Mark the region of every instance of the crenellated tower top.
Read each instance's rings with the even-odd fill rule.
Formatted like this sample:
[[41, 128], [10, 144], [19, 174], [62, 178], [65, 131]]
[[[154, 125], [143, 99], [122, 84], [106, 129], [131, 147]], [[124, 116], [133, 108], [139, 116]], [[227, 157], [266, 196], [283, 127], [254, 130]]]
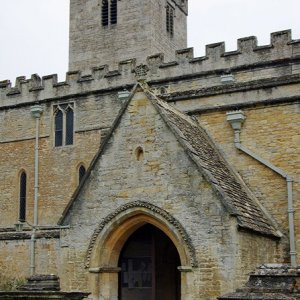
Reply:
[[187, 42], [187, 16], [188, 0], [125, 0], [71, 0], [70, 17], [69, 71], [73, 71], [78, 70], [82, 71], [99, 65], [108, 64], [116, 67], [119, 61], [136, 58], [137, 62], [141, 63], [146, 61], [147, 56], [157, 53], [164, 53], [166, 59], [170, 60], [174, 59], [174, 54], [176, 49], [186, 48]]

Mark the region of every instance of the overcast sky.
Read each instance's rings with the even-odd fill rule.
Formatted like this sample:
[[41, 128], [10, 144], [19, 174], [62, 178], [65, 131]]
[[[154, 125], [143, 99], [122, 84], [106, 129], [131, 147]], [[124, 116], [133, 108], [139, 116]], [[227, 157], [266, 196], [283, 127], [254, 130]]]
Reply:
[[[69, 10], [69, 0], [0, 0], [0, 80], [9, 79], [14, 83], [15, 77], [23, 75], [29, 77], [32, 73], [37, 73], [41, 76], [58, 73], [60, 81], [64, 80], [68, 62], [68, 32]], [[287, 29], [292, 29], [292, 39], [300, 39], [300, 0], [189, 0], [188, 37], [188, 47], [194, 47], [196, 56], [204, 56], [206, 44], [224, 41], [226, 42], [226, 51], [235, 50], [238, 38], [253, 35], [257, 36], [260, 45], [270, 44], [270, 33]]]

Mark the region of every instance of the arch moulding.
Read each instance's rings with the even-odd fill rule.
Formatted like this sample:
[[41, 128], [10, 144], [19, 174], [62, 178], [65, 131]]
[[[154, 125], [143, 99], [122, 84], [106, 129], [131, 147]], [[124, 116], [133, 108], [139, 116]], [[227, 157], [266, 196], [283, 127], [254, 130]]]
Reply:
[[161, 230], [171, 239], [178, 251], [182, 265], [192, 267], [198, 267], [196, 253], [190, 237], [180, 222], [173, 217], [170, 213], [150, 203], [141, 201], [135, 201], [123, 205], [107, 216], [99, 223], [92, 236], [89, 244], [85, 260], [85, 268], [92, 268], [98, 267], [107, 268], [116, 268], [118, 264], [119, 255], [125, 243], [131, 234], [140, 227], [146, 224], [151, 224]]

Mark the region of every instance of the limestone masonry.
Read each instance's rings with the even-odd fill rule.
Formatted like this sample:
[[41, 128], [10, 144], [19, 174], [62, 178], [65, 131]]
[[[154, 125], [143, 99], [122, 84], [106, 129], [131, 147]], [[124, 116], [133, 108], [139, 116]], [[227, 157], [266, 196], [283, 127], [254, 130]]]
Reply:
[[27, 276], [55, 274], [63, 292], [77, 292], [95, 300], [166, 300], [261, 299], [300, 299], [299, 272], [297, 252], [300, 245], [300, 40], [292, 39], [291, 30], [272, 33], [269, 45], [259, 46], [255, 37], [240, 38], [236, 51], [226, 52], [224, 43], [207, 45], [205, 57], [194, 57], [192, 48], [186, 48], [188, 0], [85, 0], [70, 0], [70, 54], [69, 69], [64, 82], [57, 82], [57, 75], [18, 77], [14, 85], [8, 80], [0, 81], [0, 191], [0, 290], [12, 290], [25, 283]]

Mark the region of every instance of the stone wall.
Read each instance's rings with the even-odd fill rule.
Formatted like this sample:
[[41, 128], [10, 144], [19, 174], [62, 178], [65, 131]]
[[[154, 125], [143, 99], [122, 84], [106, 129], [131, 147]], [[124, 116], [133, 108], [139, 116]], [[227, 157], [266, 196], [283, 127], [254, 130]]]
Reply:
[[[92, 280], [93, 274], [88, 274], [88, 268], [116, 267], [108, 257], [105, 262], [106, 252], [112, 257], [117, 256], [116, 249], [106, 244], [105, 239], [97, 241], [93, 234], [103, 220], [108, 223], [112, 222], [112, 228], [103, 227], [104, 236], [112, 236], [112, 243], [125, 242], [126, 231], [118, 230], [126, 220], [126, 211], [121, 207], [140, 201], [159, 207], [149, 211], [137, 208], [137, 215], [145, 213], [151, 222], [157, 222], [159, 209], [166, 211], [181, 224], [190, 238], [192, 246], [195, 250], [197, 264], [193, 264], [190, 259], [183, 263], [187, 264], [191, 272], [183, 277], [187, 280], [182, 283], [182, 289], [188, 291], [181, 299], [215, 299], [218, 295], [236, 288], [239, 283], [246, 280], [246, 272], [264, 261], [273, 261], [279, 259], [275, 240], [237, 231], [237, 221], [228, 214], [208, 182], [204, 178], [196, 166], [188, 157], [173, 134], [144, 94], [140, 92], [136, 94], [126, 111], [101, 156], [95, 165], [93, 171], [72, 206], [64, 221], [65, 225], [70, 223], [71, 229], [63, 235], [63, 261], [70, 261], [63, 268], [63, 286], [67, 289], [86, 289], [89, 282], [89, 289], [95, 292], [94, 297], [102, 296], [104, 300], [116, 295], [106, 295], [109, 285], [102, 286], [106, 278]], [[88, 243], [95, 241], [89, 266], [85, 267]], [[134, 206], [128, 210], [128, 219], [134, 218]], [[161, 228], [170, 227], [173, 233], [172, 224], [165, 220], [165, 227], [160, 224]], [[136, 150], [140, 147], [143, 151], [143, 156], [137, 156]], [[98, 276], [111, 276], [108, 274], [101, 274]], [[110, 213], [114, 216], [110, 222]], [[184, 243], [177, 248], [185, 247]], [[66, 274], [75, 274], [73, 277]]]
[[[299, 248], [300, 236], [299, 220], [300, 174], [299, 167], [300, 161], [299, 148], [300, 138], [298, 130], [300, 124], [299, 103], [292, 103], [288, 104], [245, 108], [246, 121], [243, 126], [241, 136], [242, 144], [266, 160], [283, 170], [293, 178], [293, 191], [295, 215], [297, 249]], [[248, 186], [278, 225], [281, 232], [288, 236], [287, 197], [287, 185], [285, 179], [245, 154], [234, 148], [234, 136], [233, 131], [230, 125], [226, 120], [226, 111], [212, 111], [198, 115], [199, 122], [207, 129], [217, 143], [231, 165], [235, 167]], [[288, 260], [287, 251], [284, 261]], [[288, 245], [284, 246], [288, 249]]]
[[[18, 287], [19, 284], [25, 283], [25, 279], [30, 275], [30, 252], [31, 242], [30, 240], [31, 236], [30, 232], [17, 233], [12, 231], [4, 233], [0, 231], [0, 263], [1, 275], [0, 290], [14, 288]], [[37, 274], [58, 274], [60, 244], [59, 241], [59, 232], [55, 232], [44, 232], [38, 235], [38, 238], [36, 242], [36, 270]]]
[[[75, 98], [47, 103], [42, 106], [44, 110], [40, 123], [39, 158], [40, 169], [39, 178], [40, 182], [39, 217], [39, 224], [50, 225], [56, 224], [79, 182], [78, 168], [81, 163], [87, 168], [99, 147], [102, 138], [106, 133], [118, 111], [121, 104], [114, 96], [103, 95], [97, 97]], [[22, 170], [27, 172], [27, 221], [33, 223], [34, 160], [35, 128], [35, 122], [30, 113], [30, 105], [0, 112], [1, 118], [0, 167], [4, 179], [0, 183], [0, 188], [2, 192], [0, 204], [1, 213], [0, 223], [2, 227], [10, 227], [17, 222], [19, 211], [19, 177]], [[74, 145], [59, 147], [54, 147], [54, 129], [53, 104], [74, 102], [75, 125]]]

